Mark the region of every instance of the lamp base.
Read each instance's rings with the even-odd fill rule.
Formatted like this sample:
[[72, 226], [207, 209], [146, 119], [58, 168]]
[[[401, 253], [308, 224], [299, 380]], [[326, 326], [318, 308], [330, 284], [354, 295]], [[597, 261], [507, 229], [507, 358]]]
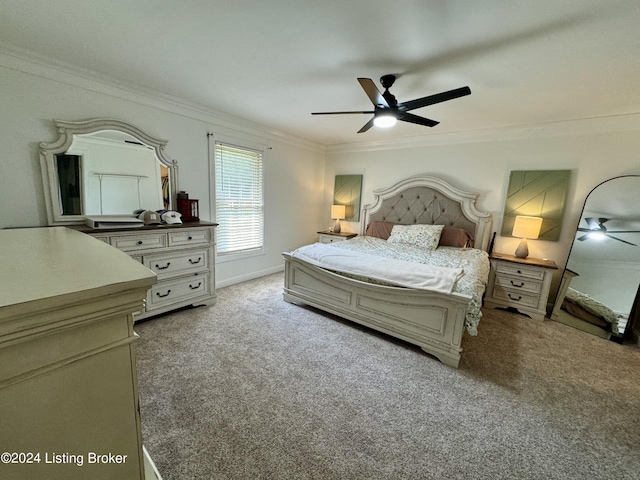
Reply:
[[340, 224], [339, 219], [336, 219], [336, 220], [335, 224], [333, 228], [333, 232], [338, 233], [342, 232], [341, 231], [341, 227]]
[[523, 238], [515, 252], [515, 256], [519, 258], [527, 258], [529, 253], [528, 249], [528, 245], [526, 240], [527, 239]]

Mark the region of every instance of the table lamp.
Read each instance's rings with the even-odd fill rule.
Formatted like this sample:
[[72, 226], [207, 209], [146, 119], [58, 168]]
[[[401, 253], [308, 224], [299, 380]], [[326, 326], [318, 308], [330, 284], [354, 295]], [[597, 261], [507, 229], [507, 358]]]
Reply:
[[537, 239], [540, 232], [543, 220], [541, 217], [523, 216], [516, 216], [512, 233], [513, 236], [522, 239], [514, 255], [519, 258], [527, 258], [528, 254], [528, 248], [527, 239]]
[[333, 230], [334, 232], [339, 233], [341, 230], [340, 219], [345, 219], [346, 209], [345, 205], [332, 205], [331, 210], [331, 218], [336, 220]]

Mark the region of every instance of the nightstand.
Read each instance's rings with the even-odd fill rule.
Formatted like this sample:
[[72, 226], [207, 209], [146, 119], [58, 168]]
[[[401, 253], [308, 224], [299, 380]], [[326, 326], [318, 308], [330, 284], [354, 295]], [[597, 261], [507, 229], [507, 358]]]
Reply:
[[323, 231], [317, 232], [319, 236], [319, 243], [333, 243], [347, 240], [355, 237], [358, 235], [355, 233], [341, 232], [337, 233], [332, 231]]
[[522, 259], [511, 255], [494, 253], [490, 256], [491, 268], [489, 281], [485, 298], [485, 306], [490, 308], [503, 307], [512, 307], [534, 319], [544, 320], [546, 313], [546, 308], [553, 272], [558, 268], [555, 262], [543, 259], [529, 258]]

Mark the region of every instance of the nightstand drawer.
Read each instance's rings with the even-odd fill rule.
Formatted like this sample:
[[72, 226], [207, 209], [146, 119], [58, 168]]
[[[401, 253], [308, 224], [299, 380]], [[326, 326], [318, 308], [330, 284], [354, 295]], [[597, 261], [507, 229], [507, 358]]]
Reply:
[[497, 274], [495, 278], [495, 285], [498, 287], [517, 291], [521, 291], [537, 295], [541, 294], [542, 288], [542, 281], [534, 280], [528, 278], [524, 276], [512, 276]]
[[346, 240], [346, 238], [342, 237], [326, 235], [319, 235], [319, 242], [322, 243], [332, 243], [341, 242]]
[[540, 300], [540, 295], [530, 294], [503, 288], [497, 285], [496, 285], [493, 290], [492, 298], [506, 302], [515, 307], [520, 306], [537, 308]]
[[502, 274], [511, 275], [517, 277], [526, 277], [532, 279], [543, 280], [545, 273], [543, 269], [537, 267], [533, 267], [506, 262], [497, 262], [496, 269], [497, 274]]

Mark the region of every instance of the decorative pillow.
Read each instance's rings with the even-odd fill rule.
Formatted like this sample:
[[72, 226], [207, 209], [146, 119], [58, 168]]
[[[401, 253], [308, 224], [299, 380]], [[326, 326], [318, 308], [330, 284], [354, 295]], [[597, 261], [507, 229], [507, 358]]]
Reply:
[[394, 225], [396, 225], [395, 223], [382, 221], [373, 221], [368, 224], [365, 235], [380, 238], [384, 240], [387, 240], [391, 234]]
[[390, 236], [387, 241], [391, 243], [400, 243], [411, 244], [429, 250], [436, 250], [444, 225], [428, 225], [418, 224], [416, 225], [394, 225]]
[[466, 230], [459, 228], [445, 227], [442, 231], [439, 241], [439, 246], [447, 246], [463, 248], [473, 248], [473, 238]]

